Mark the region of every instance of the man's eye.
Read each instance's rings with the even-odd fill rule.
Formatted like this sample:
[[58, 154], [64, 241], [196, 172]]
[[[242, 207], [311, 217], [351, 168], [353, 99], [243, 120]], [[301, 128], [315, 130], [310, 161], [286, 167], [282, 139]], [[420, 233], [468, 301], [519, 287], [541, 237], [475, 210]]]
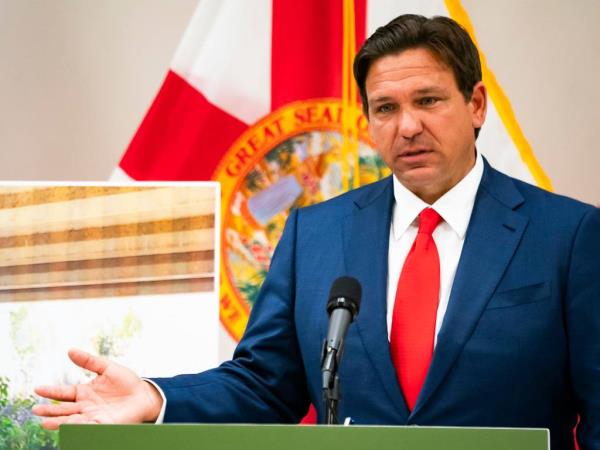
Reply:
[[391, 104], [383, 104], [379, 106], [378, 106], [376, 110], [377, 112], [388, 113], [386, 112], [391, 112], [394, 110], [394, 106]]
[[435, 97], [424, 97], [419, 100], [418, 103], [423, 106], [431, 106], [438, 102], [439, 99]]

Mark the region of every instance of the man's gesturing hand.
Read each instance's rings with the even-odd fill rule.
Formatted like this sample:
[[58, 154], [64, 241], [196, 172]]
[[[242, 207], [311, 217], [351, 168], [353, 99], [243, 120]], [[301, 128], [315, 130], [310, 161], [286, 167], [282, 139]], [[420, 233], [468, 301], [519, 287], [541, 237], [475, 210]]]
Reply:
[[44, 417], [43, 426], [49, 429], [57, 429], [60, 424], [67, 423], [135, 423], [156, 420], [162, 407], [162, 399], [158, 391], [149, 383], [142, 380], [132, 371], [125, 367], [101, 357], [94, 356], [80, 350], [72, 349], [68, 353], [71, 360], [78, 366], [96, 373], [96, 377], [89, 383], [70, 386], [40, 386], [35, 389], [36, 393], [43, 397], [62, 402], [57, 404], [37, 404], [32, 410], [34, 414]]

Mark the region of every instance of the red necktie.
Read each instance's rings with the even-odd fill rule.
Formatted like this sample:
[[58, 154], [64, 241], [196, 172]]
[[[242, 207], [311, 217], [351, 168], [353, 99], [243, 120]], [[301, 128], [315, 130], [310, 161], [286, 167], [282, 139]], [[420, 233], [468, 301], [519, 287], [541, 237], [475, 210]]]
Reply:
[[405, 261], [399, 278], [395, 300], [390, 337], [391, 354], [399, 382], [410, 410], [413, 410], [430, 364], [433, 351], [436, 317], [439, 300], [440, 278], [440, 266], [438, 253], [432, 234], [442, 218], [432, 208], [426, 208], [419, 215], [419, 227], [417, 236]]

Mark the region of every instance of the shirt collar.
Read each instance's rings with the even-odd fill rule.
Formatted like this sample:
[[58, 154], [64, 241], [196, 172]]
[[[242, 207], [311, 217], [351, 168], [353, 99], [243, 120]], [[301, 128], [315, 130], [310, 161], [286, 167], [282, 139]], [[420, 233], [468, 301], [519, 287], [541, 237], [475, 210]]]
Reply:
[[392, 220], [392, 230], [394, 239], [398, 240], [415, 220], [420, 212], [424, 209], [431, 206], [460, 238], [464, 238], [471, 215], [476, 195], [483, 173], [483, 163], [482, 156], [477, 152], [475, 164], [465, 177], [432, 205], [426, 203], [405, 187], [394, 176], [393, 181], [395, 204]]

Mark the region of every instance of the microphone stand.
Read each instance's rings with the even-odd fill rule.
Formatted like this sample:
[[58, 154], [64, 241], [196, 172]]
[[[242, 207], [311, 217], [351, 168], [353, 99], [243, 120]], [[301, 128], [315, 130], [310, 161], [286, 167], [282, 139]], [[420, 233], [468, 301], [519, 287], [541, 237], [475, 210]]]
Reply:
[[326, 425], [339, 425], [338, 413], [339, 393], [339, 376], [336, 374], [333, 379], [332, 387], [324, 391], [325, 410], [326, 418]]
[[323, 399], [325, 407], [325, 420], [327, 425], [339, 425], [338, 413], [338, 409], [340, 397], [339, 388], [339, 376], [337, 372], [339, 361], [338, 357], [341, 353], [332, 348], [327, 346], [326, 340], [324, 344], [322, 368], [322, 381]]

